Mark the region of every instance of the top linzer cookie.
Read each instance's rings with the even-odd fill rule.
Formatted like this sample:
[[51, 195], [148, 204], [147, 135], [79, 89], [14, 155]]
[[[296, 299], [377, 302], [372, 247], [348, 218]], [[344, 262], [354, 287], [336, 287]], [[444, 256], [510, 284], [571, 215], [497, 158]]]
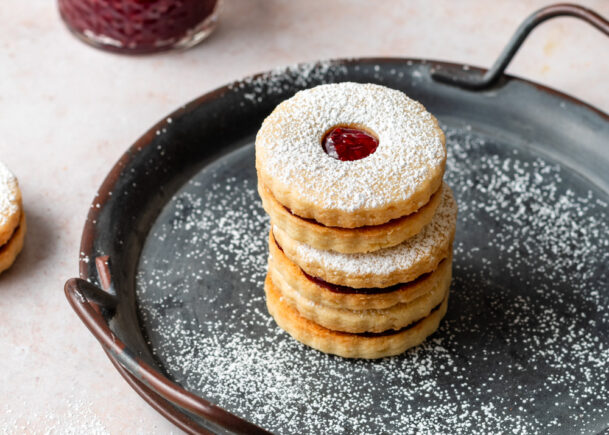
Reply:
[[345, 82], [325, 85], [302, 91], [279, 105], [265, 120], [256, 137], [256, 165], [260, 182], [269, 189], [277, 200], [297, 216], [314, 220], [324, 225], [348, 228], [383, 224], [391, 220], [411, 214], [426, 204], [441, 185], [446, 161], [445, 137], [436, 120], [420, 103], [409, 98], [402, 92], [377, 85]]

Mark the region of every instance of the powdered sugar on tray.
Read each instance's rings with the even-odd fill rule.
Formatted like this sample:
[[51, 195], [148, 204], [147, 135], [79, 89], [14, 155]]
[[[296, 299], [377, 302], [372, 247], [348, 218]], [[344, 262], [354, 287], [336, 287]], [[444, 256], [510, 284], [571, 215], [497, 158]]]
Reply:
[[448, 186], [443, 186], [442, 201], [430, 223], [416, 236], [396, 246], [364, 254], [345, 254], [332, 251], [320, 250], [294, 240], [296, 256], [304, 269], [306, 264], [313, 264], [331, 272], [353, 276], [369, 275], [378, 276], [386, 276], [397, 271], [406, 271], [437, 254], [438, 250], [445, 252], [447, 247], [450, 243], [457, 216], [457, 206]]
[[[361, 210], [374, 210], [392, 207], [404, 211], [404, 204], [436, 181], [442, 172], [446, 156], [442, 135], [436, 120], [420, 103], [409, 98], [401, 92], [378, 85], [345, 82], [323, 85], [302, 91], [279, 105], [263, 122], [256, 139], [256, 160], [265, 184], [270, 187], [280, 201], [290, 208], [295, 204], [305, 207], [350, 212]], [[366, 158], [350, 161], [341, 161], [326, 154], [320, 144], [325, 133], [336, 125], [356, 125], [370, 130], [378, 137], [379, 145], [375, 152]], [[406, 214], [419, 208], [416, 203], [407, 210]]]
[[326, 82], [340, 79], [347, 71], [347, 67], [336, 62], [328, 60], [319, 62], [305, 63], [279, 67], [267, 72], [247, 78], [232, 85], [232, 88], [240, 89], [247, 88], [249, 92], [244, 95], [245, 99], [244, 105], [248, 102], [254, 104], [261, 102], [266, 99], [271, 95], [280, 94], [290, 89], [310, 87], [312, 83]]
[[200, 172], [174, 196], [154, 225], [140, 260], [137, 289], [142, 324], [157, 360], [172, 378], [200, 396], [276, 433], [458, 433], [463, 432], [564, 433], [599, 432], [606, 420], [609, 391], [609, 216], [608, 197], [571, 172], [524, 149], [515, 149], [460, 126], [447, 129], [448, 161], [446, 180], [452, 188], [460, 208], [454, 256], [454, 276], [447, 316], [436, 333], [422, 345], [400, 356], [375, 361], [347, 360], [308, 349], [277, 328], [266, 310], [262, 285], [266, 272], [268, 221], [257, 197], [253, 146], [233, 152]]

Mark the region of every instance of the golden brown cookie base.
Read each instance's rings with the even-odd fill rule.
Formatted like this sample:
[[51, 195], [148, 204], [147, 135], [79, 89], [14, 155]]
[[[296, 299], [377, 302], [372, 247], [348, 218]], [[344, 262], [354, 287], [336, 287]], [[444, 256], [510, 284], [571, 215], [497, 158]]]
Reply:
[[272, 223], [280, 228], [291, 238], [321, 250], [332, 250], [343, 253], [364, 253], [397, 245], [419, 233], [423, 227], [431, 221], [441, 200], [441, 188], [432, 195], [430, 201], [414, 213], [391, 221], [381, 225], [352, 228], [327, 227], [314, 221], [303, 219], [293, 214], [276, 200], [268, 188], [259, 183], [258, 190], [265, 210], [271, 217]]
[[309, 278], [305, 274], [296, 264], [289, 260], [276, 243], [271, 232], [269, 236], [269, 254], [272, 259], [269, 263], [269, 274], [280, 274], [285, 282], [293, 288], [297, 289], [304, 297], [313, 302], [331, 307], [353, 310], [376, 309], [385, 309], [398, 304], [408, 303], [430, 292], [434, 286], [451, 274], [452, 255], [442, 261], [434, 272], [419, 277], [414, 281], [391, 288], [385, 293], [380, 288], [378, 293], [371, 294], [352, 292], [335, 292]]
[[400, 354], [406, 350], [421, 343], [436, 330], [447, 309], [448, 295], [439, 307], [428, 316], [409, 327], [398, 332], [387, 335], [368, 336], [335, 331], [323, 327], [303, 317], [282, 298], [280, 293], [268, 275], [265, 281], [265, 288], [267, 307], [277, 324], [297, 340], [320, 351], [348, 358], [358, 358], [373, 359]]
[[25, 235], [27, 229], [25, 213], [22, 211], [18, 227], [14, 232], [11, 238], [2, 246], [0, 246], [0, 274], [12, 266], [23, 247]]

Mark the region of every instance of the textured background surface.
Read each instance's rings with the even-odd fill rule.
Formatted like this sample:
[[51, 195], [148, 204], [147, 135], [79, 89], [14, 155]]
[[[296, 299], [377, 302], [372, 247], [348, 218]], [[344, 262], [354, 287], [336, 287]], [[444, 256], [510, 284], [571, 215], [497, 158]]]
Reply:
[[[123, 152], [147, 128], [181, 104], [228, 81], [285, 64], [335, 57], [378, 56], [428, 57], [488, 67], [522, 19], [548, 1], [489, 2], [483, 1], [414, 1], [404, 2], [323, 1], [297, 2], [261, 0], [227, 0], [218, 30], [202, 45], [187, 52], [135, 58], [106, 54], [83, 45], [70, 36], [58, 19], [54, 0], [6, 1], [0, 11], [0, 158], [20, 179], [29, 220], [29, 231], [25, 250], [13, 269], [0, 278], [0, 432], [121, 432], [162, 433], [178, 431], [143, 402], [118, 375], [93, 338], [69, 308], [62, 291], [64, 280], [77, 275], [78, 243], [88, 207], [105, 174]], [[562, 90], [609, 112], [608, 55], [609, 39], [583, 23], [567, 18], [553, 20], [534, 33], [508, 71]], [[580, 2], [609, 17], [609, 4], [602, 0]]]

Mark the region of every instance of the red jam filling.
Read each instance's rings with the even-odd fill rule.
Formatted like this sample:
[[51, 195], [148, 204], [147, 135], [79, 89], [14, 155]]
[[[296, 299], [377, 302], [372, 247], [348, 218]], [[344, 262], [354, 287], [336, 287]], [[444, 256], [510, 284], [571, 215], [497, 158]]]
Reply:
[[389, 287], [381, 288], [355, 288], [333, 284], [316, 277], [310, 275], [301, 269], [303, 273], [309, 280], [326, 289], [335, 293], [350, 294], [378, 294], [389, 293], [400, 289], [407, 285], [413, 285], [427, 278], [432, 273], [427, 273], [420, 276], [415, 280], [408, 284], [400, 283]]
[[335, 293], [350, 294], [378, 294], [387, 293], [395, 291], [404, 286], [404, 284], [398, 284], [390, 287], [382, 288], [355, 288], [333, 284], [325, 281], [319, 278], [309, 275], [305, 271], [301, 269], [303, 273], [308, 279], [321, 287], [326, 289]]
[[329, 156], [342, 161], [352, 161], [364, 158], [375, 152], [378, 146], [378, 139], [366, 132], [355, 128], [335, 127], [326, 134], [322, 141], [322, 146], [324, 150]]

